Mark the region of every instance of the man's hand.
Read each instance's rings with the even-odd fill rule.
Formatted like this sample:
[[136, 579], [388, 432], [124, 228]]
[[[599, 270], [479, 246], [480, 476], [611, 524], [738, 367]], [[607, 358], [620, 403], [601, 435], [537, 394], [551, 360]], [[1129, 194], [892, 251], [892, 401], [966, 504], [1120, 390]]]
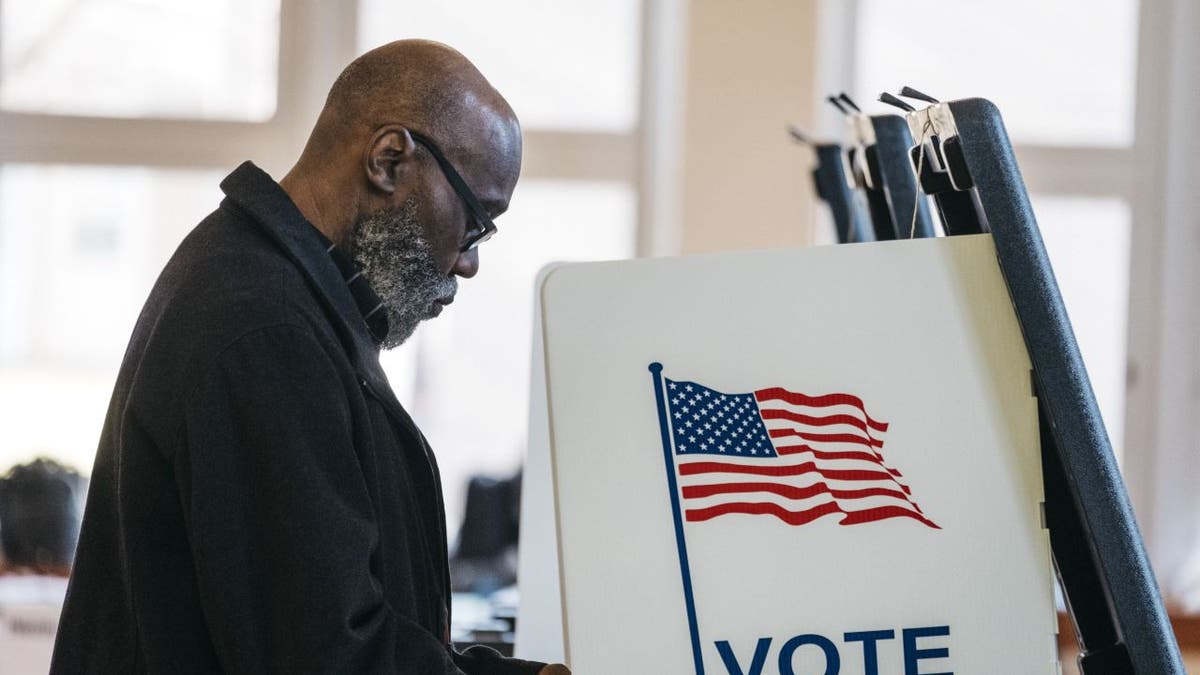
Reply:
[[570, 671], [565, 665], [557, 664], [551, 664], [553, 665], [548, 665], [539, 671], [538, 675], [571, 675]]

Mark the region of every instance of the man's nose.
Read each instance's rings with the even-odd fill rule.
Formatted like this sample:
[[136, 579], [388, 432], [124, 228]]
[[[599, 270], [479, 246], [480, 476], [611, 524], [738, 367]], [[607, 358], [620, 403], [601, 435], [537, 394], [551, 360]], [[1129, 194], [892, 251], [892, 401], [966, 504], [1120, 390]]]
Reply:
[[452, 274], [456, 275], [463, 278], [471, 278], [475, 276], [478, 271], [479, 265], [478, 249], [472, 249], [465, 252], [459, 253], [451, 270]]

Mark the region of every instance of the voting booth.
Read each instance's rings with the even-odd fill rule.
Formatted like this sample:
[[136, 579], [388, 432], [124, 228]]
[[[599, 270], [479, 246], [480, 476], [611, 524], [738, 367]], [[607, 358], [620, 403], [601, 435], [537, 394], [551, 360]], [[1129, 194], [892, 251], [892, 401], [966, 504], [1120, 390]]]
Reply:
[[[562, 657], [578, 673], [842, 674], [1057, 673], [1055, 572], [1080, 641], [1082, 673], [1184, 673], [1003, 125], [994, 106], [978, 98], [932, 105], [886, 121], [858, 117], [849, 180], [884, 190], [889, 209], [867, 209], [880, 241], [806, 249], [555, 266], [544, 271], [538, 282], [530, 445], [521, 536], [554, 543], [556, 558], [522, 547], [522, 608], [516, 648]], [[937, 237], [923, 202], [931, 194], [943, 234]]]
[[580, 673], [622, 672], [622, 663], [662, 673], [982, 672], [1055, 673], [1054, 602], [1048, 540], [1042, 526], [1037, 421], [1029, 364], [988, 236], [789, 251], [565, 266], [551, 272], [541, 287], [552, 455], [561, 553], [566, 657]]

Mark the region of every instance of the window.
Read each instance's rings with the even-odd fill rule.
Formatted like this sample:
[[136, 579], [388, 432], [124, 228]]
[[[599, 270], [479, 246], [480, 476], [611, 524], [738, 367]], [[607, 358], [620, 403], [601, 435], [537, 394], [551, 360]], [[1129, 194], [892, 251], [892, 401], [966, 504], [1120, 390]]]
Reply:
[[[945, 3], [932, 0], [902, 3], [879, 0], [858, 0], [854, 53], [854, 88], [864, 100], [907, 84], [945, 100], [977, 96], [991, 99], [1001, 110], [1031, 195], [1032, 203], [1116, 454], [1121, 459], [1124, 442], [1127, 325], [1130, 265], [1130, 212], [1136, 79], [1138, 2], [1134, 0], [1071, 0], [1048, 4], [1030, 0]], [[1087, 28], [1064, 39], [1064, 27], [1080, 24], [1086, 16]]]
[[6, 0], [0, 7], [0, 107], [12, 111], [108, 117], [159, 117], [263, 121], [275, 114], [280, 0], [215, 0], [187, 3], [164, 0]]
[[[7, 0], [0, 4], [0, 426], [6, 430], [0, 449], [0, 471], [43, 454], [89, 474], [114, 379], [137, 314], [161, 268], [184, 235], [220, 201], [219, 178], [250, 156], [267, 165], [279, 165], [279, 139], [291, 131], [274, 120], [282, 70], [279, 66], [281, 21], [301, 24], [306, 18], [294, 8], [284, 15], [279, 0], [221, 1], [201, 4], [126, 0]], [[289, 107], [297, 108], [296, 94], [290, 92]]]
[[1065, 146], [1129, 146], [1133, 144], [1138, 1], [1134, 0], [1061, 0], [1050, 3], [1028, 0], [942, 2], [938, 0], [913, 0], [901, 3], [885, 0], [860, 0], [856, 44], [856, 90], [866, 99], [907, 84], [945, 100], [983, 96], [999, 105], [1014, 143]]
[[218, 203], [220, 172], [128, 167], [28, 164], [0, 165], [0, 265], [5, 279], [0, 297], [0, 407], [5, 435], [0, 451], [0, 468], [47, 454], [89, 473], [107, 404], [124, 349], [140, 308], [162, 266], [187, 231]]
[[526, 129], [632, 132], [637, 124], [641, 3], [637, 0], [613, 0], [565, 3], [552, 0], [454, 0], [448, 3], [431, 0], [361, 0], [360, 5], [360, 46], [364, 50], [401, 38], [427, 38], [450, 44], [470, 58], [512, 105]]

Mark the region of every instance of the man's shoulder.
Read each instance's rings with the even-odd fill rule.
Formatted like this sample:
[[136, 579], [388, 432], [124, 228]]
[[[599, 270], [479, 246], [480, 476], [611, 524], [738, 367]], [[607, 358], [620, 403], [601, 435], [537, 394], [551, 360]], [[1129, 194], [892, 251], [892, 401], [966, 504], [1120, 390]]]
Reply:
[[182, 242], [158, 278], [135, 325], [118, 375], [112, 411], [121, 411], [105, 425], [136, 423], [163, 452], [171, 447], [189, 397], [222, 367], [223, 359], [240, 358], [247, 365], [257, 364], [259, 357], [247, 350], [259, 349], [261, 358], [285, 359], [295, 369], [332, 362], [336, 368], [353, 368], [334, 322], [305, 273], [261, 227], [238, 210], [224, 206], [200, 222]]
[[222, 206], [207, 217], [185, 238], [162, 272], [146, 303], [146, 312], [152, 316], [143, 316], [139, 324], [149, 319], [160, 325], [165, 319], [167, 326], [184, 325], [192, 340], [206, 337], [220, 341], [230, 335], [281, 323], [327, 323], [316, 292], [297, 263], [246, 216], [227, 206]]
[[247, 217], [233, 209], [222, 207], [203, 220], [183, 241], [158, 278], [135, 325], [122, 369], [122, 377], [141, 388], [165, 386], [185, 388], [196, 381], [221, 353], [246, 335], [284, 325], [308, 332], [331, 353], [339, 348], [336, 330], [307, 276], [287, 254]]

